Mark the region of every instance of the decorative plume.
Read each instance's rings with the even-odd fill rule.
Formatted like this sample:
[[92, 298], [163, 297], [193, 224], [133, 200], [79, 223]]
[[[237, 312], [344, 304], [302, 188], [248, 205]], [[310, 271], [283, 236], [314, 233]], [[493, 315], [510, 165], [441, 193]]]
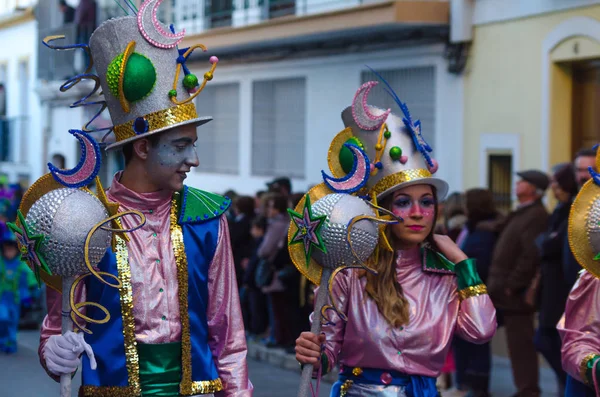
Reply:
[[419, 119], [413, 122], [408, 108], [406, 104], [402, 102], [389, 83], [376, 71], [370, 67], [368, 67], [386, 87], [386, 91], [394, 100], [401, 110], [404, 116], [402, 119], [406, 127], [410, 132], [414, 143], [417, 149], [423, 156], [429, 166], [433, 168], [434, 164], [429, 154], [433, 150], [425, 140], [421, 132], [421, 123]]

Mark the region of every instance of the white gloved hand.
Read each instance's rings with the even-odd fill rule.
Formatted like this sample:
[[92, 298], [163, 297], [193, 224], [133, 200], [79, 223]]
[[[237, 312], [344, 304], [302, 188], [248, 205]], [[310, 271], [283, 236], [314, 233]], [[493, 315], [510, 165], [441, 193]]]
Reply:
[[51, 373], [58, 376], [65, 374], [70, 374], [76, 371], [80, 363], [80, 355], [85, 351], [90, 361], [90, 365], [91, 369], [95, 370], [97, 365], [93, 351], [90, 345], [85, 342], [83, 334], [69, 331], [63, 335], [54, 335], [49, 338], [43, 349], [44, 357], [46, 361], [46, 366]]

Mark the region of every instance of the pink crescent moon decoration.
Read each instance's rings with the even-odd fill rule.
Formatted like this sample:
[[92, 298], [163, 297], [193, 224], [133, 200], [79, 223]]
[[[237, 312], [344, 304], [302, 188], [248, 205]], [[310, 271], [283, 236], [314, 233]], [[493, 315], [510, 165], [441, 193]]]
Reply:
[[332, 191], [340, 193], [353, 193], [361, 189], [365, 185], [368, 180], [371, 170], [369, 158], [361, 148], [353, 144], [347, 144], [343, 145], [352, 151], [354, 162], [352, 171], [342, 178], [335, 178], [331, 177], [322, 170], [322, 174], [324, 182]]
[[362, 85], [356, 92], [352, 105], [352, 111], [353, 117], [356, 123], [361, 129], [370, 131], [379, 129], [386, 120], [391, 111], [391, 109], [386, 110], [382, 115], [376, 116], [371, 113], [368, 107], [367, 99], [371, 89], [379, 83], [375, 81], [371, 81]]
[[49, 163], [48, 166], [51, 173], [55, 180], [66, 187], [75, 188], [83, 187], [89, 185], [97, 175], [99, 171], [101, 163], [101, 154], [99, 145], [91, 136], [83, 131], [77, 130], [68, 131], [79, 140], [82, 153], [81, 158], [77, 166], [70, 170], [62, 170]]
[[151, 44], [156, 47], [166, 49], [175, 47], [182, 41], [185, 36], [185, 29], [178, 33], [174, 34], [166, 31], [158, 20], [157, 15], [158, 9], [163, 0], [147, 0], [142, 5], [139, 10], [137, 18], [139, 30], [143, 37]]

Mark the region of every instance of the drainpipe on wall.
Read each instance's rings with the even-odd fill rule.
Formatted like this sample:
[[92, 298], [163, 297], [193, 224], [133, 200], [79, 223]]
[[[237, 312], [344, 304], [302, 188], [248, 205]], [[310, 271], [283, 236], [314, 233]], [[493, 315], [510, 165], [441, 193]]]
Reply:
[[449, 43], [447, 44], [445, 57], [448, 61], [448, 69], [449, 73], [458, 74], [462, 73], [466, 65], [469, 49], [473, 36], [473, 20], [475, 0], [450, 0], [450, 34]]

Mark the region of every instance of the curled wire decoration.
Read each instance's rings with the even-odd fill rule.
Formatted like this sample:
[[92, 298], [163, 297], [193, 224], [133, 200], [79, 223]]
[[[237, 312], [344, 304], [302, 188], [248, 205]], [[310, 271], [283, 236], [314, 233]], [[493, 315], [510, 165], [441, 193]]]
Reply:
[[[177, 67], [172, 89], [177, 92], [177, 88], [181, 71], [183, 69], [185, 74], [187, 68], [185, 63], [194, 50], [200, 48], [203, 52], [207, 52], [207, 48], [202, 44], [198, 44], [189, 48], [183, 52], [185, 50], [179, 50], [184, 53], [178, 57], [177, 63]], [[177, 105], [181, 105], [190, 102], [196, 98], [202, 91], [205, 87], [208, 81], [212, 80], [214, 72], [217, 66], [218, 61], [213, 62], [210, 70], [204, 74], [203, 80], [199, 88], [188, 98], [180, 102], [176, 98], [176, 96], [171, 97], [172, 102]]]
[[54, 35], [45, 37], [42, 41], [44, 45], [51, 49], [60, 51], [73, 50], [81, 49], [87, 53], [89, 61], [85, 72], [86, 74], [91, 72], [93, 65], [93, 60], [91, 52], [89, 45], [85, 44], [73, 44], [61, 46], [49, 44], [56, 40], [65, 39], [65, 35]]
[[[146, 220], [145, 216], [139, 211], [132, 210], [116, 214], [105, 219], [97, 224], [88, 232], [84, 247], [84, 254], [85, 264], [89, 272], [79, 276], [73, 283], [71, 287], [70, 294], [71, 319], [77, 328], [86, 333], [91, 334], [91, 331], [78, 323], [78, 318], [88, 323], [99, 324], [107, 323], [110, 319], [110, 314], [105, 307], [97, 303], [88, 301], [75, 303], [75, 292], [77, 287], [81, 281], [90, 276], [94, 276], [97, 280], [110, 287], [120, 289], [122, 284], [118, 277], [110, 273], [96, 270], [92, 265], [89, 259], [89, 248], [92, 236], [99, 229], [112, 232], [130, 233], [139, 229], [145, 224]], [[126, 229], [121, 229], [106, 227], [106, 224], [128, 215], [133, 215], [139, 218], [139, 223], [133, 227]], [[94, 319], [80, 312], [80, 309], [88, 306], [95, 307], [104, 313], [103, 319]], [[107, 279], [114, 279], [114, 283], [108, 281]]]
[[83, 44], [75, 44], [59, 46], [51, 43], [55, 41], [64, 39], [65, 35], [56, 35], [54, 36], [48, 36], [43, 39], [43, 44], [48, 48], [59, 51], [64, 51], [82, 49], [88, 56], [89, 62], [84, 73], [82, 73], [68, 79], [60, 88], [60, 92], [66, 92], [84, 80], [92, 80], [94, 83], [94, 87], [87, 95], [71, 104], [69, 108], [74, 108], [84, 106], [100, 105], [100, 109], [95, 114], [82, 128], [83, 131], [88, 132], [108, 131], [106, 135], [102, 140], [102, 143], [112, 130], [112, 127], [97, 129], [90, 128], [90, 126], [100, 115], [107, 107], [106, 100], [88, 100], [100, 90], [101, 86], [99, 77], [91, 72], [93, 67], [94, 62], [89, 45]]

